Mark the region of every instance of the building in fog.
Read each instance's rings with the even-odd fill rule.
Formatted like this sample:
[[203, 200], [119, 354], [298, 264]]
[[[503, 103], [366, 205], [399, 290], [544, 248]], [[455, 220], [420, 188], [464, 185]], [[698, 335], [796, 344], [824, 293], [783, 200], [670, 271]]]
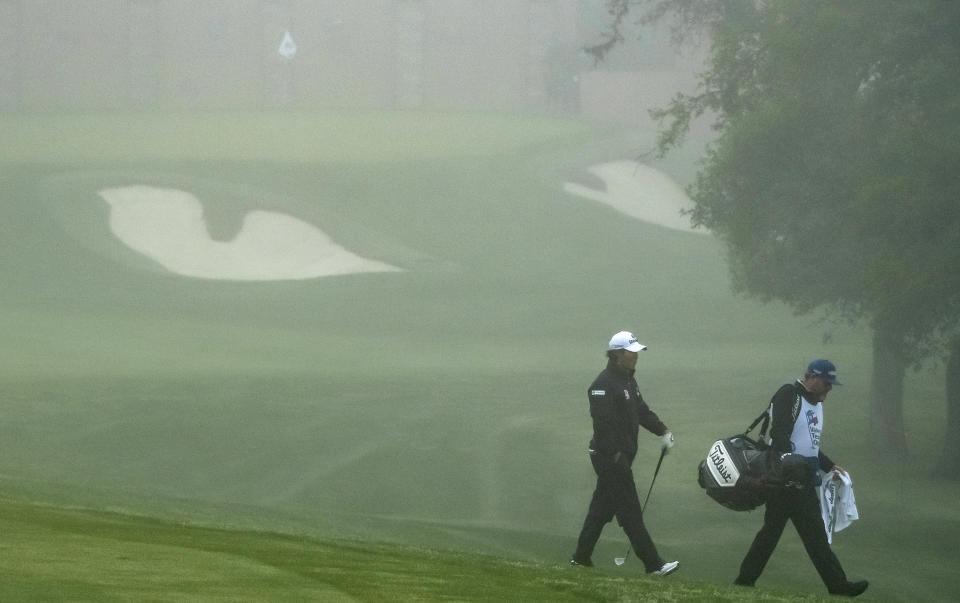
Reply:
[[645, 53], [662, 58], [657, 62], [639, 60], [627, 69], [593, 65], [580, 49], [603, 31], [601, 0], [203, 0], [0, 0], [0, 110], [23, 110], [155, 108], [161, 109], [398, 108], [542, 111], [628, 121], [647, 118], [640, 106], [665, 103], [677, 88], [690, 87], [693, 64], [684, 64], [676, 53]]

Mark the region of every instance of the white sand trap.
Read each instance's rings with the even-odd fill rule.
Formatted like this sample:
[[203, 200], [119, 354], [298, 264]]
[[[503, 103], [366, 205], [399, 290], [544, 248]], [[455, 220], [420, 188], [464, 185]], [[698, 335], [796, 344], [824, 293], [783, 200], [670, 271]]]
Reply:
[[208, 233], [200, 201], [189, 193], [179, 190], [138, 185], [100, 190], [98, 194], [110, 204], [110, 226], [113, 233], [129, 247], [153, 259], [170, 271], [183, 276], [210, 279], [252, 281], [269, 280], [297, 280], [365, 272], [393, 272], [401, 269], [390, 265], [357, 256], [334, 242], [323, 232], [311, 224], [285, 214], [265, 211], [252, 211], [244, 217], [240, 231], [233, 240], [225, 242], [213, 240]]
[[690, 225], [688, 216], [680, 214], [682, 210], [692, 209], [693, 203], [680, 186], [664, 173], [654, 168], [632, 161], [625, 160], [595, 165], [587, 169], [605, 183], [605, 190], [594, 189], [577, 183], [567, 182], [562, 186], [566, 192], [606, 204], [629, 216], [670, 228], [689, 232], [708, 233], [705, 229], [693, 229]]

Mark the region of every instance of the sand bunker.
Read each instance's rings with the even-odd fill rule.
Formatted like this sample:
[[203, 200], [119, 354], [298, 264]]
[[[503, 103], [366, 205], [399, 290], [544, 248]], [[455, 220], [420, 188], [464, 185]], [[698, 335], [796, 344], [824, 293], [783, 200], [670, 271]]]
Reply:
[[632, 161], [625, 160], [596, 165], [589, 168], [590, 172], [600, 178], [605, 183], [605, 190], [594, 189], [577, 183], [567, 182], [562, 187], [569, 193], [606, 204], [629, 216], [670, 228], [689, 232], [708, 233], [706, 229], [693, 229], [690, 225], [688, 216], [682, 215], [680, 211], [692, 209], [693, 204], [682, 188], [668, 176], [657, 169]]
[[[286, 214], [254, 210], [244, 217], [240, 231], [232, 241], [218, 241], [211, 238], [204, 219], [202, 205], [196, 197], [182, 190], [137, 185], [100, 190], [99, 195], [110, 204], [110, 227], [114, 234], [129, 247], [149, 257], [171, 272], [195, 278], [248, 281], [275, 280], [298, 280], [366, 272], [396, 272], [402, 269], [385, 263], [360, 257], [334, 242], [323, 231], [308, 223]], [[629, 216], [677, 230], [705, 233], [704, 229], [693, 230], [681, 210], [692, 208], [692, 203], [680, 186], [659, 170], [631, 161], [619, 161], [592, 166], [588, 169], [605, 183], [603, 191], [568, 181], [562, 186], [566, 192], [609, 205]]]
[[265, 211], [252, 211], [244, 217], [240, 231], [232, 241], [216, 241], [210, 237], [203, 215], [203, 209], [199, 200], [189, 193], [179, 190], [138, 185], [100, 190], [99, 195], [110, 204], [110, 227], [114, 234], [129, 247], [151, 258], [170, 271], [183, 276], [210, 279], [249, 281], [270, 280], [297, 280], [365, 272], [396, 272], [400, 268], [358, 256], [334, 242], [323, 232], [311, 224], [285, 214]]

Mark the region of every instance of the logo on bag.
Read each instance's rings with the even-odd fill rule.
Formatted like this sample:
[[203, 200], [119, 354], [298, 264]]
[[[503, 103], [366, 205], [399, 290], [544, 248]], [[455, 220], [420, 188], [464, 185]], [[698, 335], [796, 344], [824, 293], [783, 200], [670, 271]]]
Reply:
[[728, 452], [722, 441], [717, 441], [709, 451], [707, 465], [710, 472], [714, 479], [720, 487], [733, 487], [739, 479], [740, 475], [738, 470], [732, 461]]

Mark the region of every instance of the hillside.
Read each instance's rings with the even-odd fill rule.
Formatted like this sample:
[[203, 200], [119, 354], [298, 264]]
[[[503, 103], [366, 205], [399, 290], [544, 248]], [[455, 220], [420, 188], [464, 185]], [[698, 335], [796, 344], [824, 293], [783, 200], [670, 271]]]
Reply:
[[[665, 461], [646, 514], [658, 546], [684, 563], [683, 583], [727, 586], [759, 523], [760, 515], [729, 513], [706, 498], [694, 482], [696, 464], [713, 439], [743, 429], [779, 385], [796, 377], [811, 357], [830, 356], [847, 384], [834, 394], [823, 446], [852, 472], [863, 519], [839, 536], [835, 547], [850, 576], [871, 579], [870, 595], [886, 600], [947, 600], [956, 589], [957, 488], [934, 482], [922, 471], [939, 450], [943, 381], [934, 365], [908, 381], [911, 458], [878, 463], [864, 432], [870, 369], [870, 336], [860, 327], [795, 316], [781, 306], [737, 297], [730, 290], [721, 244], [709, 235], [668, 228], [564, 190], [568, 182], [599, 191], [605, 186], [591, 167], [631, 159], [651, 134], [614, 132], [589, 124], [515, 116], [350, 114], [3, 117], [0, 135], [17, 143], [0, 151], [1, 328], [0, 492], [10, 514], [65, 513], [74, 507], [112, 512], [142, 535], [153, 520], [162, 532], [180, 524], [228, 530], [223, 537], [274, 541], [271, 532], [318, 549], [334, 539], [495, 556], [495, 564], [530, 564], [551, 576], [569, 555], [594, 483], [585, 451], [590, 429], [583, 389], [602, 366], [605, 342], [614, 331], [632, 328], [650, 348], [637, 369], [643, 395], [677, 435], [679, 445]], [[285, 216], [310, 226], [356, 257], [397, 269], [317, 277], [238, 280], [181, 274], [117, 236], [103, 191], [133, 188], [182, 191], [201, 206], [208, 236], [192, 255], [229, 248], [253, 211]], [[763, 588], [822, 595], [813, 567], [788, 561], [803, 549], [793, 533], [786, 535], [763, 578]], [[643, 438], [635, 469], [638, 484], [648, 483], [658, 453], [655, 438]], [[599, 561], [623, 555], [625, 538], [611, 525], [595, 555]], [[22, 588], [56, 588], [58, 571], [32, 581], [28, 565]], [[96, 539], [80, 546], [93, 557], [113, 554]], [[112, 520], [83, 513], [95, 533]], [[603, 569], [597, 585], [624, 579]], [[20, 543], [29, 550], [33, 528], [23, 528]], [[917, 567], [901, 579], [903, 555]], [[684, 178], [675, 164], [656, 164], [666, 172]], [[40, 538], [34, 556], [42, 560], [48, 545]], [[162, 222], [138, 217], [156, 234]]]

